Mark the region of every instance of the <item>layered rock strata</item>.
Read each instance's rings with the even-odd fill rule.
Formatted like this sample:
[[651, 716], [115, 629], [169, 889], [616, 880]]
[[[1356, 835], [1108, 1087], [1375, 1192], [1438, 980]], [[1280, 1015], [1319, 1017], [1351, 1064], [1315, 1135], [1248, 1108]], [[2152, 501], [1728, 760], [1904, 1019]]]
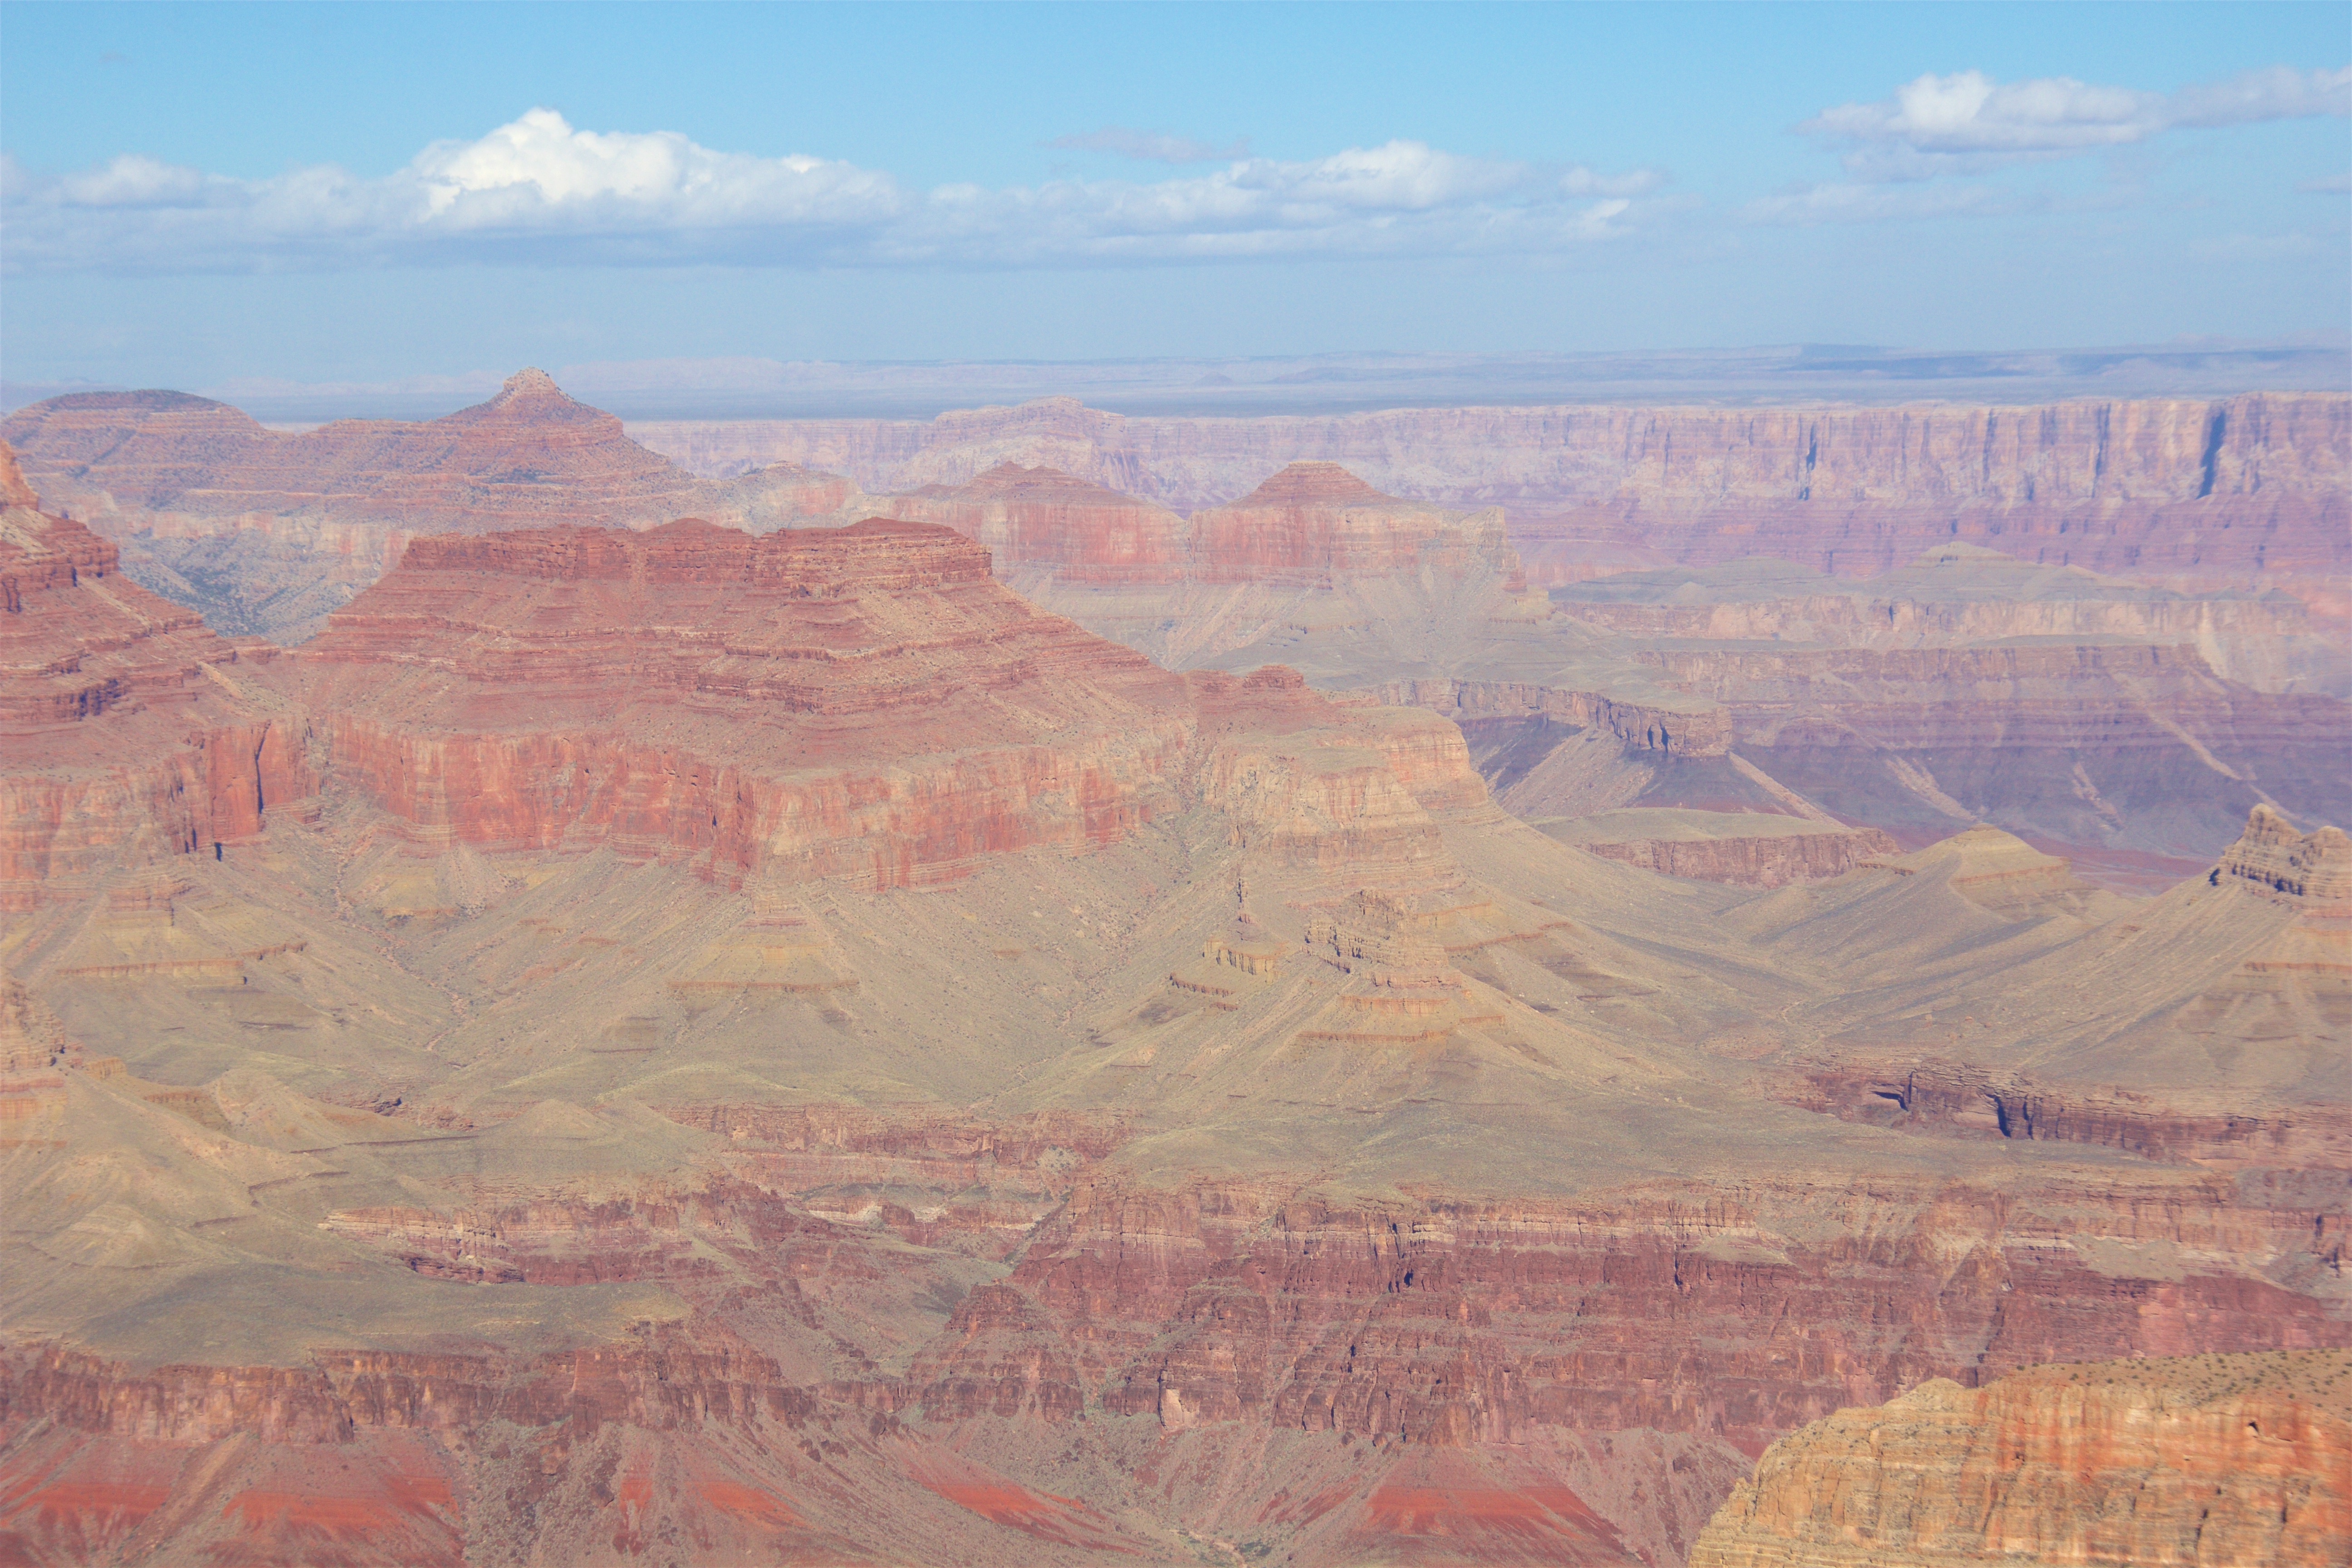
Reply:
[[1936, 1379], [1878, 1408], [1845, 1410], [1776, 1442], [1706, 1527], [1689, 1554], [1690, 1568], [1940, 1567], [1988, 1563], [2270, 1564], [2344, 1563], [2352, 1549], [2352, 1358], [2338, 1351], [2058, 1364], [2032, 1368], [1976, 1389]]
[[[2055, 860], [1989, 828], [1843, 877], [1760, 893], [1663, 877], [1561, 844], [1496, 811], [1451, 721], [1315, 690], [1290, 669], [1175, 674], [1018, 600], [950, 529], [882, 519], [835, 531], [529, 529], [421, 541], [307, 648], [205, 681], [299, 731], [319, 794], [227, 852], [51, 876], [33, 908], [0, 911], [0, 953], [33, 999], [5, 1055], [32, 1076], [0, 1173], [9, 1240], [0, 1417], [0, 1552], [150, 1562], [743, 1559], [941, 1563], [1471, 1560], [1675, 1563], [1756, 1454], [1796, 1426], [1940, 1376], [1972, 1384], [2046, 1360], [2344, 1345], [2342, 1172], [2273, 1141], [2220, 1169], [2062, 1138], [1937, 1137], [1787, 1105], [1771, 1089], [1800, 1054], [1969, 1037], [1972, 1059], [2120, 1089], [2253, 1086], [2302, 1114], [2334, 1042], [2304, 969], [2195, 1009], [2334, 884], [2328, 846], [2269, 834], [2158, 909], [2120, 910]], [[1689, 760], [1775, 799], [1734, 751]]]
[[[333, 777], [430, 843], [539, 850], [604, 843], [627, 855], [684, 859], [717, 881], [847, 875], [878, 887], [957, 875], [977, 857], [1045, 843], [1081, 847], [1115, 841], [1199, 789], [1272, 823], [1365, 816], [1365, 808], [1315, 805], [1329, 790], [1387, 792], [1403, 819], [1420, 816], [1414, 794], [1476, 787], [1448, 729], [1401, 714], [1357, 722], [1383, 755], [1370, 769], [1322, 766], [1307, 781], [1238, 740], [1200, 745], [1280, 711], [1286, 728], [1349, 722], [1286, 671], [1249, 679], [1178, 677], [1021, 601], [990, 578], [987, 552], [947, 528], [888, 521], [753, 537], [692, 520], [649, 531], [535, 531], [418, 541], [397, 571], [331, 625], [290, 667], [285, 688], [319, 718]], [[1392, 743], [1408, 785], [1384, 760]]]
[[2175, 878], [2229, 842], [2251, 808], [2267, 800], [2322, 822], [2352, 816], [2352, 797], [2331, 754], [2347, 709], [2344, 699], [2316, 692], [2261, 692], [2218, 678], [2191, 647], [2023, 642], [1984, 647], [1889, 650], [1675, 645], [1627, 651], [1592, 689], [1552, 681], [1451, 678], [1382, 683], [1381, 697], [1454, 716], [1479, 742], [1488, 782], [1507, 806], [1532, 819], [1580, 816], [1623, 806], [1807, 811], [1885, 830], [1910, 846], [1986, 819], [2050, 841], [2170, 857]]
[[[789, 421], [731, 427], [729, 461], [790, 461], [848, 474], [872, 489], [961, 481], [1001, 462], [1039, 463], [1186, 511], [1235, 497], [1269, 467], [1301, 459], [1340, 463], [1379, 489], [1453, 507], [1506, 506], [1537, 581], [1574, 580], [1601, 557], [1622, 565], [1769, 555], [1853, 576], [1889, 570], [1931, 546], [1959, 539], [2027, 560], [2160, 581], [2274, 584], [2344, 613], [2346, 499], [2352, 465], [2352, 398], [2328, 394], [2255, 394], [2218, 401], [2069, 402], [2043, 406], [1765, 409], [1582, 407], [1404, 409], [1340, 416], [1248, 418], [1129, 417], [1089, 409], [1066, 397], [944, 415], [933, 422]], [[654, 448], [708, 462], [693, 426], [643, 426], [639, 435]]]
[[1899, 846], [1884, 832], [1802, 817], [1760, 813], [1721, 813], [1638, 810], [1537, 824], [1549, 836], [1594, 854], [1673, 876], [1761, 888], [1837, 877], [1865, 864], [1899, 856]]
[[1524, 588], [1498, 508], [1464, 515], [1385, 495], [1336, 463], [1293, 461], [1239, 500], [1195, 512], [1190, 520], [1193, 574], [1204, 583], [1291, 582], [1326, 587], [1350, 578], [1392, 578], [1429, 568], [1460, 578], [1478, 567], [1515, 579], [1513, 588]]

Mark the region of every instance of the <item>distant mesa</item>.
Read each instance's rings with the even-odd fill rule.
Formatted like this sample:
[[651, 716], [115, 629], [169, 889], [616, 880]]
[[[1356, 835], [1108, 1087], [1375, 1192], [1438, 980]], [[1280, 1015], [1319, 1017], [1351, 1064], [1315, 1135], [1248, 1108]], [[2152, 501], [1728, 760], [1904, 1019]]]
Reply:
[[[1194, 513], [1191, 521], [1194, 575], [1203, 582], [1293, 581], [1328, 587], [1349, 578], [1390, 576], [1417, 572], [1426, 563], [1457, 577], [1477, 567], [1510, 578], [1519, 572], [1499, 509], [1466, 514], [1384, 495], [1337, 463], [1297, 460], [1287, 465], [1238, 501]], [[1443, 563], [1424, 561], [1434, 552]]]
[[848, 481], [782, 465], [724, 482], [698, 479], [627, 438], [617, 417], [570, 399], [543, 371], [522, 370], [491, 399], [434, 421], [341, 420], [298, 435], [269, 430], [230, 405], [171, 392], [74, 394], [18, 409], [0, 427], [56, 506], [121, 542], [135, 578], [202, 608], [216, 626], [296, 642], [320, 628], [326, 615], [392, 564], [408, 540], [424, 533], [570, 523], [648, 526], [690, 513], [756, 530], [834, 520], [856, 493]]
[[955, 529], [988, 547], [1000, 575], [1024, 578], [1043, 573], [1064, 581], [1103, 584], [1173, 583], [1183, 579], [1189, 550], [1184, 521], [1160, 507], [1041, 465], [1028, 468], [1008, 460], [959, 486], [932, 485], [878, 502], [890, 515], [935, 522]]

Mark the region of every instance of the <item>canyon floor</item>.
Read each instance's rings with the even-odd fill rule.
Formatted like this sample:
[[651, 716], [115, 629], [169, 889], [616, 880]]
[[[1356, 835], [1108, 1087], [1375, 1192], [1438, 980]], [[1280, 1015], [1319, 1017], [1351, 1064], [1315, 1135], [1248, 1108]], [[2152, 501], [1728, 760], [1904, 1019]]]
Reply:
[[[97, 394], [12, 415], [5, 469], [0, 994], [0, 1542], [33, 1563], [1720, 1563], [1977, 1561], [1988, 1486], [2010, 1498], [1998, 1550], [2166, 1562], [2200, 1525], [2169, 1500], [2132, 1536], [2084, 1527], [2131, 1486], [2132, 1411], [2158, 1411], [2178, 1465], [2237, 1475], [2205, 1561], [2336, 1561], [2352, 1538], [2340, 1495], [2286, 1483], [2345, 1452], [2352, 912], [2336, 515], [2347, 399], [2137, 412], [2142, 493], [2082, 501], [2106, 521], [2087, 565], [1908, 534], [1927, 500], [1830, 521], [1901, 545], [1870, 578], [1828, 558], [1720, 559], [1724, 507], [1653, 498], [1685, 529], [1687, 560], [1546, 583], [1542, 536], [1471, 497], [1390, 494], [1328, 457], [1259, 449], [1253, 479], [1180, 517], [1095, 424], [1046, 452], [1002, 417], [929, 472], [825, 464], [697, 479], [526, 374], [457, 426], [274, 434], [201, 400]], [[2270, 556], [2178, 569], [2180, 509], [2284, 541]], [[2097, 1478], [1983, 1432], [2120, 1431]], [[1901, 1509], [1872, 1463], [1910, 1443]], [[2025, 532], [2076, 514], [2001, 501]], [[2296, 1447], [2248, 1459], [2246, 1421]]]

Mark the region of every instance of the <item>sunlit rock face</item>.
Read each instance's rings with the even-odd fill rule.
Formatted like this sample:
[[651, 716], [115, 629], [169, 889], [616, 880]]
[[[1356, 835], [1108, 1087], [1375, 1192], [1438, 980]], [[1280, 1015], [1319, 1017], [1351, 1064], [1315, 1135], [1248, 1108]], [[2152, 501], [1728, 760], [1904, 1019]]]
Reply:
[[1978, 1389], [1933, 1381], [1880, 1407], [1845, 1410], [1776, 1442], [1709, 1524], [1690, 1552], [1691, 1568], [1759, 1568], [1798, 1564], [1934, 1568], [2026, 1560], [2041, 1563], [2317, 1563], [2339, 1561], [2352, 1536], [2352, 1358], [2338, 1351], [2059, 1364], [2016, 1373]]

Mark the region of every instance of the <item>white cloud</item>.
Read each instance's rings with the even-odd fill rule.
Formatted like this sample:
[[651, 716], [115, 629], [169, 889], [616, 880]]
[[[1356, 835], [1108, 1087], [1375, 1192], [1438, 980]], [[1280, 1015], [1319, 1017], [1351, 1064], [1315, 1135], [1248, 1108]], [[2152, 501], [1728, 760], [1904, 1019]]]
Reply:
[[1042, 144], [1052, 149], [1107, 152], [1130, 159], [1183, 164], [1239, 159], [1248, 155], [1249, 139], [1241, 137], [1223, 149], [1189, 138], [1108, 125], [1093, 132], [1056, 137]]
[[1843, 162], [1851, 175], [1864, 180], [1901, 180], [1982, 172], [2000, 166], [2129, 145], [2177, 128], [2215, 128], [2265, 121], [2352, 113], [2352, 68], [2308, 71], [2276, 66], [2162, 94], [2053, 77], [2000, 85], [1977, 70], [1920, 76], [1881, 101], [1837, 106], [1800, 125], [1797, 130], [1847, 150]]
[[2298, 191], [2314, 194], [2333, 195], [2352, 194], [2352, 173], [2344, 173], [2299, 183], [2296, 187]]
[[1298, 161], [1236, 157], [1222, 169], [1152, 181], [1070, 180], [998, 189], [960, 184], [908, 193], [887, 174], [825, 158], [718, 153], [675, 132], [598, 132], [575, 129], [553, 110], [537, 109], [475, 141], [434, 143], [393, 175], [369, 181], [326, 164], [257, 182], [229, 179], [127, 154], [100, 170], [44, 180], [10, 163], [0, 170], [0, 238], [11, 270], [190, 271], [352, 265], [379, 261], [638, 264], [1041, 266], [1282, 256], [1543, 251], [1622, 236], [1642, 219], [1664, 175], [1468, 158], [1405, 140]]

